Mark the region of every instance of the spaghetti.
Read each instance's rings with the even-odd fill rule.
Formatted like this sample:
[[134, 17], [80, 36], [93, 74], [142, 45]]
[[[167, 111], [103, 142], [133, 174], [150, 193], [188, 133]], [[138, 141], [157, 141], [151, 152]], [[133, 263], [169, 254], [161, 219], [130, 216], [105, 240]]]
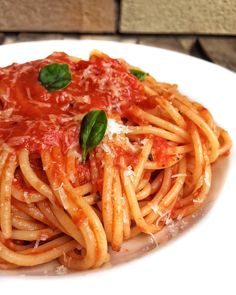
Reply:
[[[141, 233], [154, 234], [161, 230], [170, 219], [179, 219], [192, 213], [205, 204], [211, 185], [211, 165], [221, 156], [228, 155], [231, 147], [231, 141], [227, 132], [216, 125], [209, 111], [201, 105], [191, 101], [179, 92], [176, 85], [158, 82], [149, 75], [126, 64], [123, 60], [113, 59], [95, 50], [88, 61], [80, 60], [62, 53], [54, 53], [45, 59], [30, 62], [23, 64], [16, 64], [0, 69], [0, 265], [1, 269], [12, 269], [22, 266], [32, 266], [41, 264], [57, 259], [65, 266], [71, 269], [80, 270], [100, 267], [109, 260], [108, 244], [114, 251], [119, 251], [124, 241]], [[86, 144], [90, 141], [90, 146], [85, 154], [83, 144], [79, 140], [82, 131], [83, 119], [87, 114], [94, 110], [103, 111], [107, 119], [102, 137], [95, 140], [99, 133], [90, 121], [86, 121], [85, 132], [94, 131], [92, 138], [88, 139], [89, 133], [82, 137]]]

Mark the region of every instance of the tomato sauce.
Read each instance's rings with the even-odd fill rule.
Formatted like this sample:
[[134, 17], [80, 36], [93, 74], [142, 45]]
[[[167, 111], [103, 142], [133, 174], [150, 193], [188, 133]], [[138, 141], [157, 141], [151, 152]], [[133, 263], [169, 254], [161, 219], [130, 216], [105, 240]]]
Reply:
[[[46, 150], [50, 151], [55, 147], [59, 147], [62, 153], [66, 154], [69, 148], [79, 147], [80, 119], [74, 119], [94, 109], [100, 109], [105, 110], [108, 117], [112, 118], [129, 120], [135, 124], [148, 124], [138, 113], [137, 105], [142, 109], [154, 108], [156, 103], [155, 97], [147, 95], [142, 84], [136, 77], [129, 73], [126, 64], [116, 59], [111, 58], [105, 55], [91, 57], [88, 61], [71, 59], [66, 53], [56, 52], [44, 59], [20, 64], [16, 64], [0, 69], [0, 141], [7, 143], [17, 151], [23, 148], [28, 149], [32, 155]], [[52, 91], [48, 91], [38, 80], [39, 73], [42, 68], [53, 63], [65, 63], [69, 65], [72, 79], [71, 83], [63, 89]], [[95, 189], [102, 193], [103, 175], [102, 161], [105, 155], [105, 150], [97, 156], [89, 164], [77, 163], [76, 168], [77, 183], [81, 185], [91, 181]], [[134, 168], [138, 161], [139, 155], [130, 151], [124, 147], [115, 145], [111, 146], [115, 165], [120, 167], [120, 158], [124, 157], [125, 165]], [[153, 140], [153, 147], [151, 152], [152, 160], [162, 163], [168, 160], [166, 155], [167, 141], [151, 134], [150, 138]], [[52, 173], [54, 177], [60, 178], [59, 164], [55, 164]]]
[[79, 185], [82, 185], [90, 181], [91, 179], [90, 169], [88, 164], [86, 163], [80, 163], [82, 164], [78, 164], [76, 168], [78, 178], [79, 182]]
[[[28, 62], [24, 64], [16, 64], [0, 69], [0, 103], [1, 108], [0, 119], [0, 140], [17, 149], [24, 147], [33, 152], [40, 152], [45, 149], [49, 150], [54, 146], [61, 146], [64, 154], [70, 147], [78, 145], [79, 127], [79, 123], [75, 122], [74, 117], [79, 114], [84, 114], [93, 109], [102, 109], [106, 111], [108, 115], [115, 115], [119, 114], [122, 117], [126, 105], [137, 104], [147, 99], [143, 86], [136, 78], [128, 72], [126, 65], [118, 60], [110, 58], [105, 55], [99, 56], [92, 56], [89, 61], [80, 60], [78, 61], [71, 60], [65, 53], [56, 52], [45, 59]], [[38, 76], [41, 69], [45, 66], [52, 63], [68, 63], [72, 76], [72, 81], [66, 88], [54, 91], [48, 91], [38, 80]]]
[[151, 151], [151, 157], [153, 161], [158, 162], [161, 166], [163, 163], [163, 165], [169, 160], [170, 156], [167, 152], [168, 147], [168, 143], [167, 140], [155, 135], [154, 135], [151, 134], [146, 137], [150, 138], [153, 142], [153, 143]]
[[120, 161], [121, 157], [123, 158], [126, 166], [131, 166], [133, 169], [136, 164], [137, 164], [138, 160], [138, 154], [135, 153], [130, 151], [126, 150], [123, 148], [119, 146], [116, 146], [114, 147], [115, 155], [114, 161], [116, 166], [120, 167]]

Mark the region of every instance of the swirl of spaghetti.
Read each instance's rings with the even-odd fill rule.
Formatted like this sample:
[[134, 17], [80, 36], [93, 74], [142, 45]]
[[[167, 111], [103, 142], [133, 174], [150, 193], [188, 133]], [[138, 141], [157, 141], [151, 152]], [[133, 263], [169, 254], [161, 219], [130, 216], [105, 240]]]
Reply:
[[[216, 124], [209, 110], [180, 93], [177, 86], [156, 81], [153, 77], [137, 68], [131, 66], [122, 60], [112, 58], [98, 51], [93, 51], [87, 61], [56, 52], [44, 59], [33, 61], [23, 64], [15, 64], [1, 69], [0, 84], [0, 268], [4, 270], [43, 264], [55, 260], [70, 269], [77, 270], [91, 269], [100, 267], [110, 260], [110, 248], [115, 251], [120, 251], [124, 242], [142, 233], [153, 235], [163, 229], [169, 222], [173, 222], [193, 213], [206, 204], [212, 181], [211, 165], [221, 157], [229, 154], [232, 144], [229, 134]], [[66, 64], [61, 73], [62, 78], [65, 67], [71, 82], [49, 90], [38, 80], [39, 72], [51, 64]], [[82, 128], [81, 124], [87, 113], [103, 115]], [[82, 129], [91, 131], [86, 136], [86, 158], [79, 140]], [[90, 133], [99, 138], [89, 138]], [[93, 126], [98, 123], [101, 129]]]

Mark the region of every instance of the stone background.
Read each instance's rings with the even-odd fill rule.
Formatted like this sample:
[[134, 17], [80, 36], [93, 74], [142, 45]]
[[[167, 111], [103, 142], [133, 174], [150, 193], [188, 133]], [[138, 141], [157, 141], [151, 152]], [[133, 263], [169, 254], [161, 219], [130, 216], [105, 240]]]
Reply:
[[120, 28], [122, 32], [134, 32], [157, 33], [193, 33], [216, 34], [236, 34], [236, 0], [145, 0], [123, 0], [121, 7], [121, 17]]
[[178, 51], [202, 58], [220, 64], [236, 72], [236, 0], [0, 0], [0, 44], [12, 43], [22, 41], [57, 39], [101, 39], [150, 45]]
[[116, 0], [12, 0], [0, 0], [0, 30], [5, 31], [45, 31], [56, 32], [60, 31], [65, 32], [108, 32], [113, 33], [117, 31], [124, 33], [186, 33], [221, 34], [232, 35], [236, 34], [236, 0], [124, 0], [120, 1]]

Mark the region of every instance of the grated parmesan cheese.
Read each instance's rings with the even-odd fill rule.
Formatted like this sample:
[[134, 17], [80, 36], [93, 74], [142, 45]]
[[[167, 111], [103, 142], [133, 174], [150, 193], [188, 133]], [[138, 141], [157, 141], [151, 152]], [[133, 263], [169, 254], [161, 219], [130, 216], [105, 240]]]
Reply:
[[91, 103], [91, 99], [89, 95], [86, 95], [82, 97], [82, 102], [85, 103], [90, 104]]
[[55, 123], [56, 123], [57, 119], [56, 115], [52, 114], [49, 114], [49, 118], [50, 122]]
[[40, 236], [40, 240], [43, 241], [45, 241], [50, 237], [46, 234], [42, 233]]
[[80, 103], [91, 104], [91, 99], [89, 95], [83, 95], [85, 96], [80, 96], [75, 98], [74, 100], [76, 103]]
[[159, 206], [156, 204], [151, 203], [151, 207], [152, 211], [156, 214], [158, 214], [162, 216], [161, 212], [159, 212]]
[[11, 88], [7, 87], [6, 92], [5, 94], [1, 94], [1, 99], [7, 102], [10, 102], [10, 89]]
[[204, 179], [204, 181], [207, 187], [210, 187], [211, 183], [211, 176], [209, 172], [208, 171], [207, 169], [205, 172]]
[[112, 139], [113, 135], [116, 134], [125, 134], [130, 132], [129, 127], [117, 122], [116, 120], [112, 119], [108, 119], [107, 129], [105, 135], [107, 135], [109, 139]]
[[26, 91], [28, 99], [31, 100], [32, 100], [31, 92], [30, 91], [29, 87], [26, 87]]
[[187, 174], [185, 173], [176, 173], [178, 174], [174, 174], [170, 177], [172, 178], [176, 178], [182, 176], [187, 176]]
[[111, 93], [114, 97], [119, 97], [120, 95], [120, 91], [116, 86], [112, 84], [110, 87]]
[[73, 151], [76, 161], [77, 159], [80, 164], [82, 161], [82, 157], [81, 153], [80, 153], [76, 150]]
[[154, 242], [155, 246], [156, 247], [160, 246], [159, 245], [156, 237], [153, 233], [149, 232], [146, 234], [150, 235], [151, 241]]
[[6, 109], [2, 111], [0, 111], [0, 118], [3, 119], [10, 118], [14, 110], [13, 108], [9, 108], [7, 109]]
[[24, 142], [30, 139], [30, 136], [15, 136], [13, 137], [8, 140], [8, 144], [12, 146], [16, 146], [19, 145], [24, 144]]
[[133, 170], [131, 166], [128, 166], [124, 173], [125, 177], [130, 177], [131, 181], [134, 181], [135, 172]]
[[128, 166], [126, 172], [126, 176], [128, 177], [134, 175], [134, 171], [133, 171], [131, 166]]
[[[163, 218], [168, 217], [169, 213], [168, 211], [166, 212], [161, 212], [159, 209], [158, 212], [159, 216], [156, 221], [156, 226], [159, 226], [159, 223]], [[168, 224], [173, 224], [171, 222]], [[166, 219], [165, 222], [166, 224]]]
[[93, 66], [91, 65], [89, 65], [83, 72], [83, 77], [86, 78], [90, 77], [91, 75], [92, 70]]
[[34, 245], [33, 249], [37, 249], [39, 246], [40, 240], [36, 240], [35, 244]]
[[64, 265], [59, 265], [61, 266], [57, 266], [55, 270], [55, 273], [58, 275], [62, 275], [66, 274], [68, 270]]
[[31, 99], [30, 103], [34, 104], [40, 107], [44, 107], [49, 108], [51, 107], [51, 104], [49, 103], [43, 102], [32, 100]]
[[203, 201], [203, 199], [193, 199], [193, 203], [202, 203]]
[[102, 142], [101, 147], [105, 152], [105, 153], [109, 154], [113, 159], [115, 156], [110, 147], [108, 147], [110, 146], [105, 143], [103, 143]]
[[144, 147], [149, 141], [149, 139], [145, 138], [141, 140], [140, 142]]
[[169, 233], [172, 237], [173, 238], [177, 236], [179, 232], [179, 230], [177, 226], [176, 227], [175, 223], [170, 223], [172, 224], [167, 225], [167, 229]]
[[68, 201], [67, 196], [63, 188], [63, 185], [65, 184], [61, 183], [61, 184], [58, 188], [54, 189], [57, 190], [60, 197], [60, 199], [63, 205], [64, 209], [68, 209], [69, 208], [69, 204]]
[[172, 218], [170, 217], [170, 213], [167, 214], [169, 215], [167, 215], [165, 220], [165, 224], [168, 225], [172, 224], [174, 222]]
[[31, 204], [30, 203], [29, 193], [26, 191], [24, 191], [23, 194], [23, 196], [27, 204]]

